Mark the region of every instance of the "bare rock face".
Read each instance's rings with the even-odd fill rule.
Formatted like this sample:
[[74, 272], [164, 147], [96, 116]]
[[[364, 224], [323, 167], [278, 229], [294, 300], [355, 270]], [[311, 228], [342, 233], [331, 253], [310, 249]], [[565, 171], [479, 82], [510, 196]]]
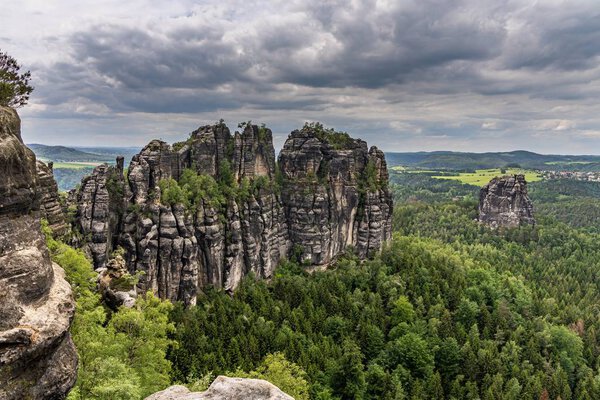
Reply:
[[527, 186], [524, 175], [511, 175], [509, 176], [497, 177], [493, 179], [480, 190], [479, 211], [479, 221], [493, 228], [504, 227], [512, 228], [517, 227], [523, 224], [535, 224], [535, 220], [533, 214], [533, 205], [527, 194]]
[[40, 202], [46, 190], [38, 185], [35, 156], [23, 143], [20, 136], [20, 122], [15, 110], [0, 106], [0, 314], [0, 398], [9, 400], [16, 399], [63, 399], [76, 381], [77, 356], [68, 331], [74, 313], [74, 303], [69, 284], [65, 281], [62, 269], [51, 262], [40, 226]]
[[[318, 127], [307, 126], [291, 133], [279, 156], [281, 171], [284, 177], [283, 199], [291, 242], [301, 247], [303, 260], [313, 265], [327, 264], [348, 247], [353, 246], [361, 258], [371, 256], [381, 248], [382, 243], [391, 238], [392, 199], [388, 189], [388, 174], [384, 154], [374, 146], [368, 151], [366, 141], [352, 139], [342, 134], [322, 132]], [[333, 142], [332, 135], [338, 135], [338, 142]]]
[[258, 379], [234, 378], [219, 376], [215, 380], [205, 392], [190, 392], [185, 386], [172, 386], [162, 391], [149, 396], [144, 400], [216, 400], [220, 399], [237, 400], [293, 400], [293, 398], [283, 392], [278, 388], [267, 381]]
[[66, 222], [65, 214], [60, 203], [58, 192], [58, 186], [54, 178], [52, 166], [51, 162], [47, 164], [41, 161], [37, 160], [36, 165], [38, 189], [40, 200], [40, 204], [42, 215], [48, 222], [54, 234], [59, 236], [67, 233], [69, 228]]
[[[233, 291], [245, 275], [252, 273], [259, 278], [269, 279], [280, 260], [288, 256], [295, 247], [301, 246], [304, 260], [311, 265], [324, 265], [351, 245], [361, 257], [372, 256], [391, 235], [392, 201], [387, 186], [387, 170], [383, 153], [374, 147], [369, 151], [365, 142], [348, 138], [343, 146], [336, 148], [314, 132], [307, 130], [293, 132], [276, 162], [271, 130], [246, 123], [242, 131], [232, 134], [225, 124], [219, 123], [193, 131], [188, 140], [172, 145], [154, 139], [131, 161], [126, 179], [122, 177], [122, 167], [100, 166], [91, 176], [84, 179], [76, 198], [77, 209], [76, 230], [80, 232], [97, 268], [104, 268], [111, 251], [120, 246], [125, 250], [124, 258], [129, 272], [144, 271], [139, 283], [139, 290], [151, 290], [162, 298], [195, 304], [197, 292], [208, 285]], [[211, 177], [240, 192], [236, 195], [221, 193], [222, 200], [215, 202], [215, 194], [205, 194], [194, 206], [179, 204], [169, 205], [162, 201], [159, 182], [166, 179], [180, 180], [186, 169]]]
[[115, 232], [119, 224], [125, 199], [123, 191], [124, 187], [123, 164], [121, 158], [116, 167], [105, 164], [100, 165], [95, 168], [92, 175], [85, 177], [82, 181], [80, 190], [76, 194], [76, 198], [78, 225], [78, 232], [82, 235], [82, 239], [87, 245], [87, 250], [93, 261], [96, 269], [105, 267], [109, 253], [113, 251], [113, 239], [109, 236]]
[[116, 311], [121, 305], [131, 309], [135, 304], [137, 294], [133, 283], [128, 282], [128, 271], [124, 260], [120, 254], [115, 257], [110, 259], [107, 263], [107, 267], [99, 269], [98, 282], [98, 289], [105, 303], [111, 308]]

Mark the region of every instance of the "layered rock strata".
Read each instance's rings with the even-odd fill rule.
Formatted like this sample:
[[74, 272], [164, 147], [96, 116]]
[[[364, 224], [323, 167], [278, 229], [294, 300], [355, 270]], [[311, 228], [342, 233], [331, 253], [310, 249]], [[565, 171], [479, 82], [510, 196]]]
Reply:
[[77, 356], [68, 331], [74, 313], [74, 303], [69, 285], [65, 280], [63, 270], [51, 261], [40, 226], [40, 203], [47, 203], [49, 177], [38, 178], [35, 155], [23, 143], [20, 134], [20, 121], [16, 112], [10, 108], [0, 107], [0, 399], [63, 399], [73, 385], [76, 377]]
[[[76, 195], [77, 208], [76, 229], [82, 233], [96, 268], [104, 268], [113, 248], [122, 247], [129, 273], [143, 271], [139, 286], [140, 290], [151, 290], [163, 298], [194, 304], [198, 290], [209, 285], [231, 291], [237, 287], [244, 276], [251, 273], [260, 278], [270, 278], [279, 261], [293, 253], [308, 265], [325, 265], [351, 246], [362, 257], [372, 256], [391, 235], [392, 199], [387, 187], [387, 169], [383, 153], [374, 147], [368, 150], [366, 142], [345, 137], [343, 145], [329, 143], [329, 137], [313, 126], [291, 133], [276, 163], [271, 130], [246, 123], [242, 131], [233, 133], [222, 122], [193, 131], [188, 140], [171, 146], [159, 140], [152, 141], [131, 161], [126, 180], [122, 175], [122, 167], [101, 166], [85, 179]], [[219, 182], [218, 194], [207, 180], [198, 187], [185, 189], [202, 193], [187, 204], [167, 202], [159, 187], [159, 182], [171, 179], [179, 181], [191, 171]]]
[[170, 387], [162, 391], [149, 396], [144, 400], [215, 400], [219, 399], [238, 400], [293, 400], [293, 398], [282, 391], [274, 385], [267, 381], [259, 379], [233, 378], [219, 375], [205, 392], [190, 392], [186, 387], [178, 385]]
[[518, 227], [523, 224], [535, 224], [533, 212], [533, 206], [527, 192], [527, 185], [524, 175], [519, 174], [493, 178], [488, 184], [481, 188], [478, 211], [479, 211], [479, 221], [493, 228], [505, 227], [510, 228]]

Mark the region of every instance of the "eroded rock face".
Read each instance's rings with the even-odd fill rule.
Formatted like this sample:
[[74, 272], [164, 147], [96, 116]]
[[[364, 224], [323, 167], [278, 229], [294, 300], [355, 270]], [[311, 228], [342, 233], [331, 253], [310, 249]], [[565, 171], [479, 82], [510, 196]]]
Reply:
[[38, 183], [35, 155], [23, 145], [20, 135], [20, 123], [16, 111], [0, 106], [0, 314], [0, 399], [59, 399], [64, 398], [76, 379], [77, 356], [68, 331], [74, 313], [74, 303], [69, 284], [65, 281], [62, 269], [51, 262], [40, 225], [40, 203], [46, 191]]
[[69, 228], [66, 222], [65, 214], [60, 203], [58, 191], [58, 186], [54, 178], [52, 167], [52, 163], [47, 164], [41, 161], [37, 160], [36, 164], [37, 178], [37, 188], [39, 195], [42, 215], [47, 221], [54, 234], [59, 236], [66, 234]]
[[367, 257], [378, 251], [383, 243], [391, 238], [392, 198], [388, 189], [388, 174], [384, 154], [374, 146], [368, 151], [366, 141], [350, 139], [342, 146], [334, 146], [312, 128], [306, 127], [291, 133], [279, 156], [280, 167], [285, 181], [282, 197], [292, 244], [302, 247], [302, 259], [313, 265], [321, 265], [329, 263], [340, 253], [350, 246], [354, 247], [360, 257]]
[[533, 214], [533, 205], [527, 193], [527, 186], [524, 175], [508, 175], [510, 176], [497, 177], [493, 179], [481, 189], [480, 193], [479, 208], [479, 221], [494, 228], [503, 227], [513, 228], [525, 224], [535, 224], [535, 220]]
[[[245, 125], [243, 131], [232, 134], [223, 123], [202, 127], [192, 133], [187, 141], [171, 146], [159, 140], [152, 141], [132, 159], [126, 179], [122, 178], [122, 168], [104, 165], [97, 168], [91, 176], [84, 179], [76, 198], [78, 212], [76, 228], [82, 235], [97, 268], [103, 268], [113, 248], [124, 247], [128, 272], [144, 271], [138, 286], [140, 290], [151, 290], [163, 298], [194, 304], [199, 290], [208, 285], [230, 291], [236, 288], [244, 276], [251, 273], [260, 278], [270, 278], [278, 262], [300, 246], [303, 258], [308, 264], [325, 265], [351, 245], [362, 258], [373, 255], [391, 235], [391, 196], [387, 188], [387, 170], [383, 153], [374, 147], [369, 151], [365, 142], [349, 139], [341, 148], [335, 148], [315, 132], [305, 130], [292, 132], [276, 164], [271, 130], [254, 125]], [[231, 186], [247, 188], [244, 193], [218, 202], [208, 194], [191, 207], [179, 204], [167, 205], [161, 199], [159, 181], [171, 178], [179, 181], [186, 168], [218, 180], [231, 179]]]
[[146, 398], [145, 400], [218, 400], [222, 399], [235, 400], [294, 400], [291, 396], [287, 395], [274, 385], [267, 381], [258, 379], [232, 378], [219, 375], [206, 391], [202, 392], [190, 392], [186, 387], [177, 385], [156, 393]]

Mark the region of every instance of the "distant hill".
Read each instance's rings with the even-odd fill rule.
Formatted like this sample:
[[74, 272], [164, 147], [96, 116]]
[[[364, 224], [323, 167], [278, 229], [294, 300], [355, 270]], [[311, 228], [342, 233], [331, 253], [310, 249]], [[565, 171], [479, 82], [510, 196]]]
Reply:
[[386, 153], [386, 158], [389, 166], [406, 166], [416, 168], [422, 168], [458, 170], [469, 170], [508, 167], [518, 167], [527, 169], [550, 170], [565, 170], [600, 171], [600, 156], [544, 155], [532, 152], [519, 150], [520, 151], [502, 152], [474, 153], [452, 152], [448, 151], [428, 152], [395, 153], [391, 152]]
[[141, 150], [136, 147], [70, 147], [54, 145], [34, 144], [28, 144], [27, 146], [32, 149], [38, 158], [44, 161], [54, 161], [54, 176], [58, 184], [60, 191], [67, 191], [73, 188], [80, 183], [81, 179], [93, 171], [94, 166], [103, 163], [114, 164], [117, 156], [123, 156], [126, 168], [131, 158]]
[[37, 157], [56, 162], [114, 162], [114, 157], [104, 154], [96, 154], [87, 152], [69, 147], [61, 146], [54, 146], [39, 144], [28, 144], [27, 146], [33, 150]]

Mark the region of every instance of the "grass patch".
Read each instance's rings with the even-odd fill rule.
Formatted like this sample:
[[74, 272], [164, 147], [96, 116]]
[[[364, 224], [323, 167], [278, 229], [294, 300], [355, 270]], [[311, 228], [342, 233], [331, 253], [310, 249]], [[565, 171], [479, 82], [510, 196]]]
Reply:
[[54, 162], [53, 167], [54, 169], [58, 168], [65, 169], [81, 169], [93, 167], [97, 166], [103, 163], [99, 162]]
[[481, 170], [477, 170], [473, 173], [461, 173], [455, 176], [432, 176], [436, 179], [448, 179], [460, 181], [462, 183], [477, 186], [482, 186], [488, 183], [492, 178], [503, 175], [524, 174], [525, 178], [528, 183], [541, 180], [542, 178], [537, 172], [529, 170], [515, 169], [506, 169], [506, 173], [502, 173], [500, 169], [483, 169]]

